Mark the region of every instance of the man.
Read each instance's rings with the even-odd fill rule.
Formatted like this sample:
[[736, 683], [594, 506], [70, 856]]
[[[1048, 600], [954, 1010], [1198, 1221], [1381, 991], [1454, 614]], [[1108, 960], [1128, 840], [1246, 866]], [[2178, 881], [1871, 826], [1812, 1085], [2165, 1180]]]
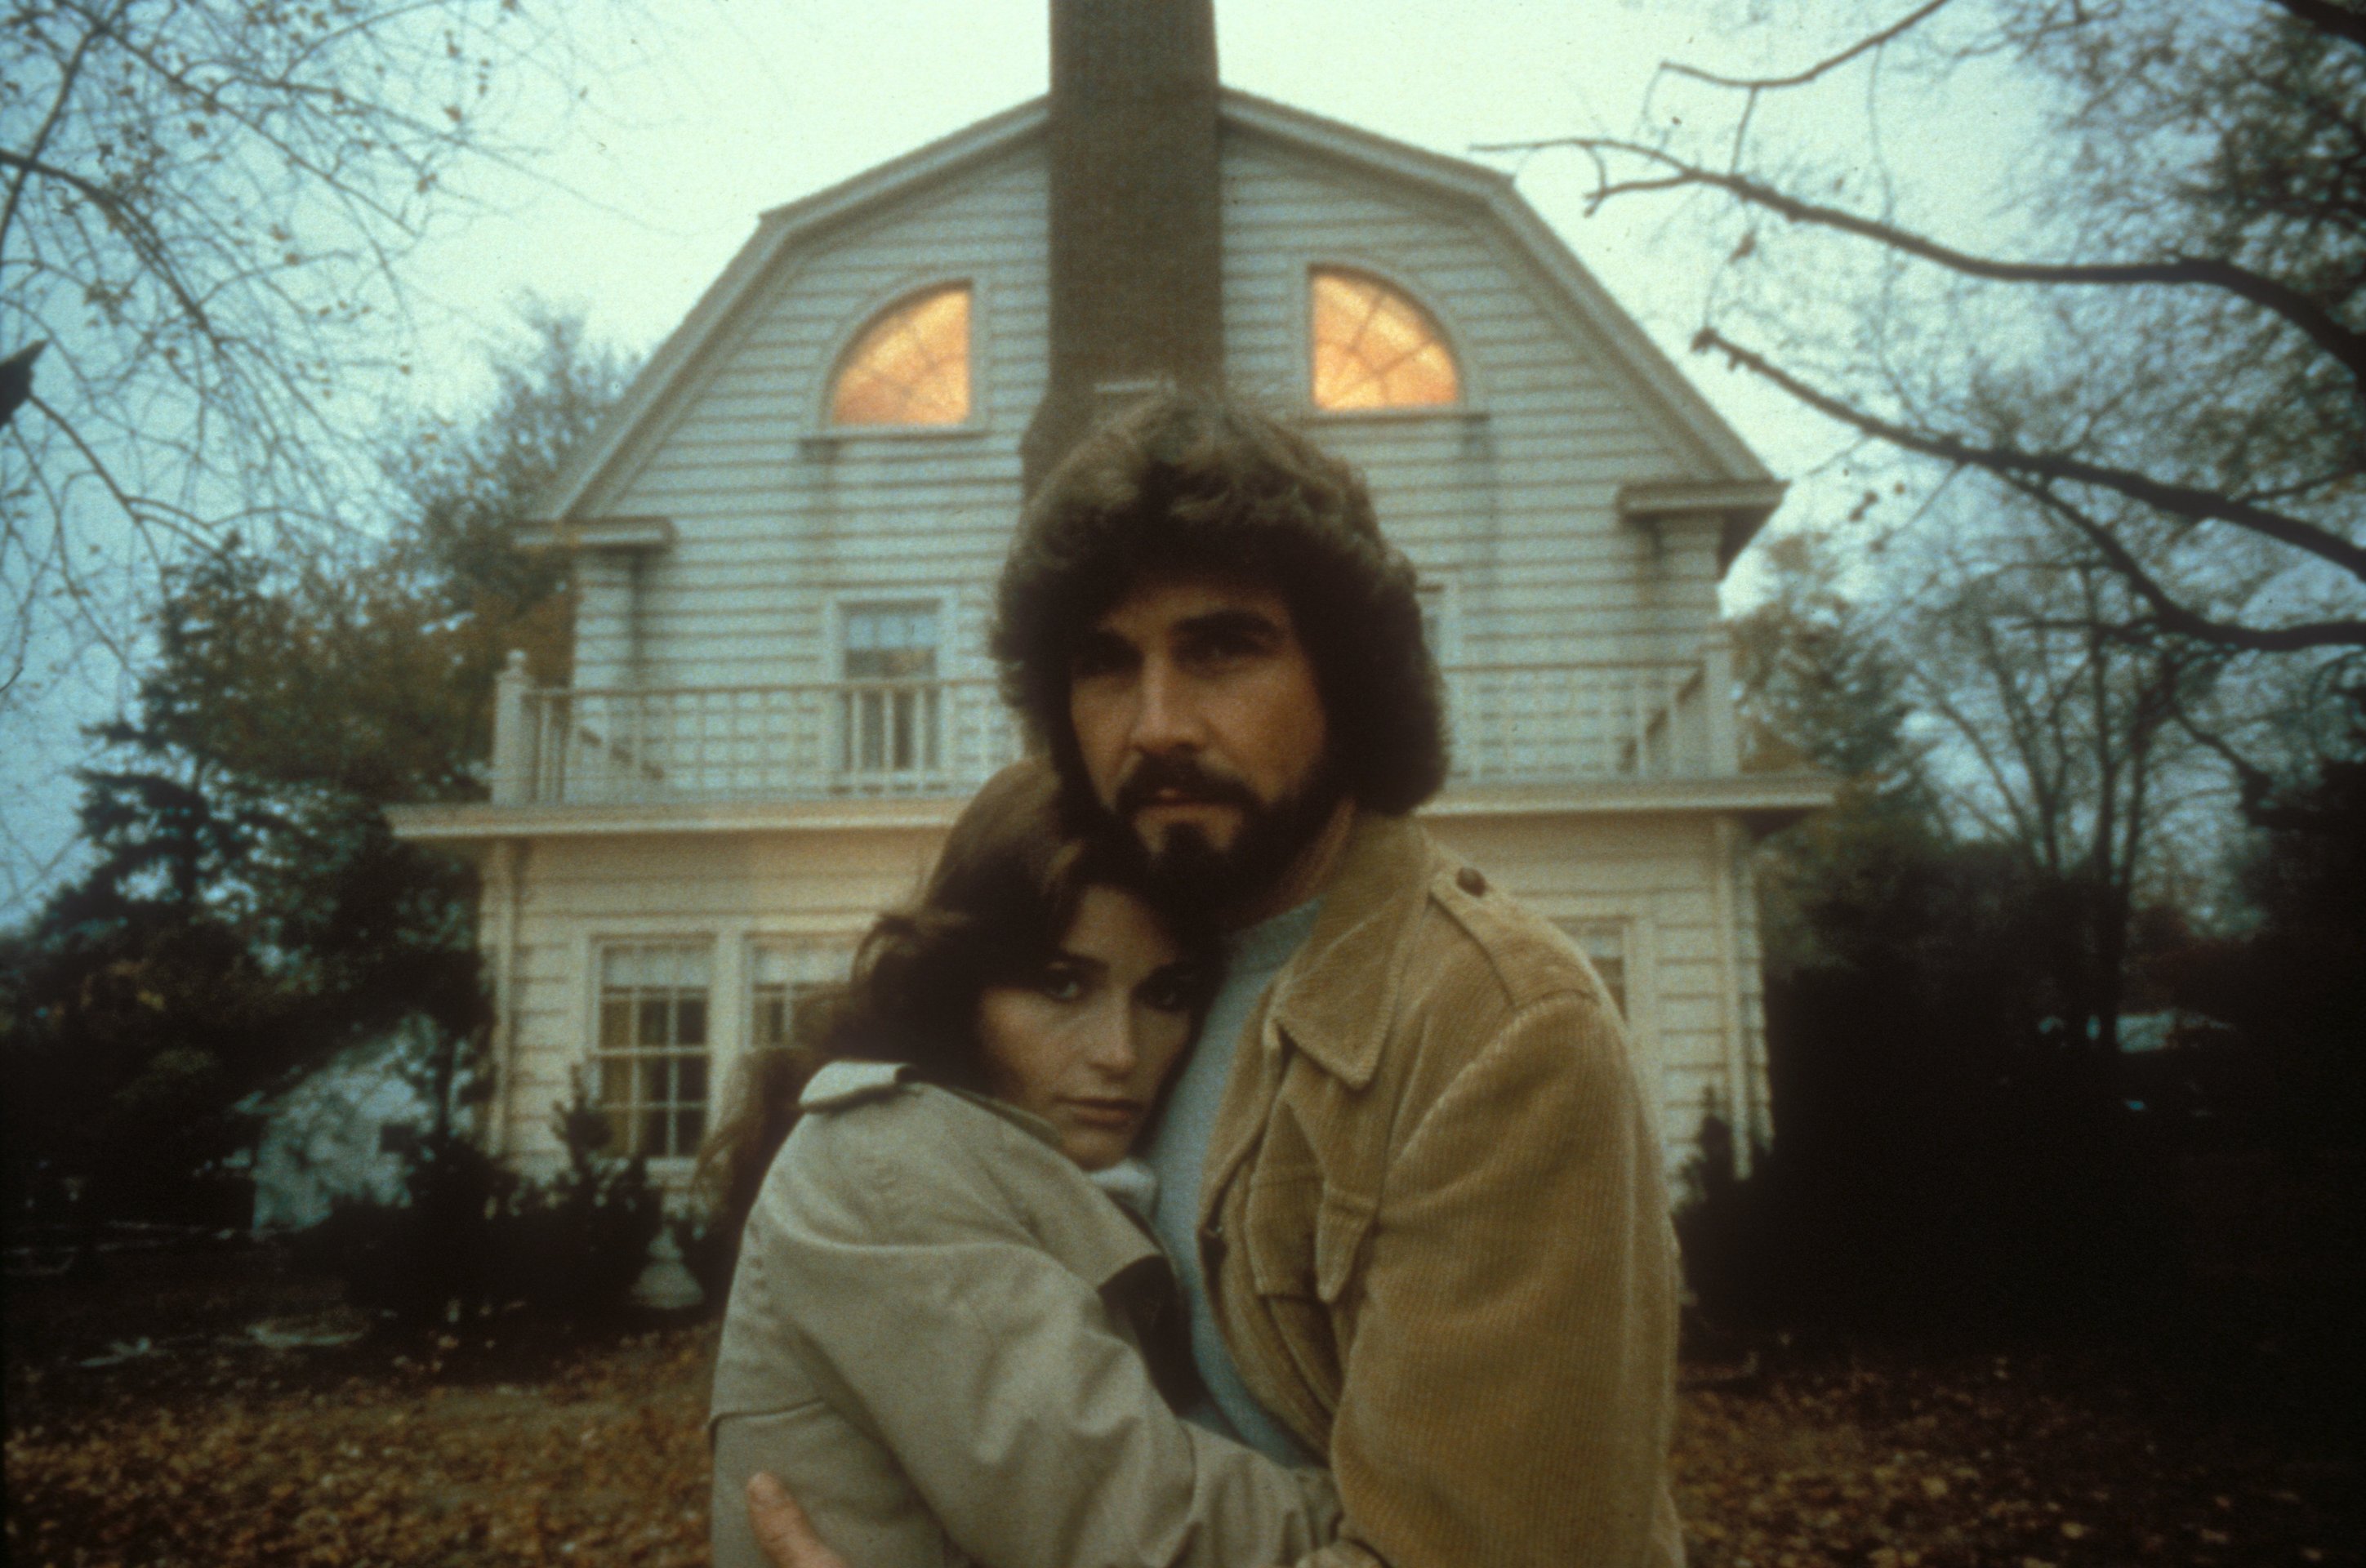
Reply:
[[[1617, 1022], [1596, 978], [1560, 935], [1440, 851], [1405, 815], [1436, 790], [1446, 772], [1441, 701], [1407, 562], [1383, 541], [1358, 477], [1291, 430], [1223, 402], [1169, 396], [1094, 434], [1049, 478], [1023, 520], [1002, 581], [995, 645], [1009, 695], [1083, 809], [1134, 848], [1173, 897], [1215, 914], [1234, 935], [1231, 973], [1147, 1154], [1162, 1178], [1156, 1225], [1182, 1276], [1208, 1399], [1191, 1415], [1277, 1457], [1331, 1466], [1346, 1516], [1344, 1535], [1303, 1568], [1677, 1564], [1683, 1551], [1668, 1483], [1676, 1277], [1659, 1159]], [[792, 1564], [811, 1546], [783, 1495], [751, 1487], [757, 1528]]]

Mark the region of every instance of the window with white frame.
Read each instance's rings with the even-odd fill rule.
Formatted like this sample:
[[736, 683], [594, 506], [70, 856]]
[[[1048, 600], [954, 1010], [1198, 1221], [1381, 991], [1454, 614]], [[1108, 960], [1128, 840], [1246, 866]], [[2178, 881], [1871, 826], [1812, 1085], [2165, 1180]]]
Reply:
[[749, 1044], [755, 1049], [785, 1046], [794, 1041], [798, 1010], [816, 996], [845, 981], [851, 955], [844, 948], [779, 942], [759, 942], [750, 949], [749, 968]]
[[708, 1043], [712, 955], [710, 943], [701, 942], [614, 942], [601, 949], [597, 1041], [595, 1052], [596, 1107], [608, 1122], [610, 1155], [662, 1157], [693, 1156], [705, 1134], [708, 1101]]
[[840, 608], [841, 675], [846, 686], [841, 704], [841, 768], [851, 773], [888, 773], [930, 771], [940, 765], [941, 696], [938, 684], [941, 604], [932, 598], [850, 602]]
[[1628, 933], [1624, 921], [1566, 919], [1557, 922], [1585, 954], [1606, 987], [1623, 1021], [1628, 1020], [1627, 984]]

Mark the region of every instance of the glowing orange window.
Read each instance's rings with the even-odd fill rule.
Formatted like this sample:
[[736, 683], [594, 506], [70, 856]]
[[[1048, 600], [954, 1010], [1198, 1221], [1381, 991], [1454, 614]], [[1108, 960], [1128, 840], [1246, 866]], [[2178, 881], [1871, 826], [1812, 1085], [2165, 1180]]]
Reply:
[[1319, 410], [1353, 410], [1451, 405], [1459, 400], [1459, 370], [1433, 318], [1403, 293], [1369, 276], [1342, 269], [1318, 268], [1312, 273], [1312, 336], [1313, 400]]
[[831, 391], [830, 420], [834, 425], [954, 425], [968, 420], [971, 404], [970, 368], [971, 288], [964, 283], [928, 290], [891, 307], [863, 330], [845, 356]]

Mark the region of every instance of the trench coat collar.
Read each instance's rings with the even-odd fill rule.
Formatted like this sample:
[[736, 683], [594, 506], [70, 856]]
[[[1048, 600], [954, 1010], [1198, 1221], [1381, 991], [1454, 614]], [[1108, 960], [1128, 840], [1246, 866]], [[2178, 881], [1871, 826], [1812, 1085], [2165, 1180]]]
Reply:
[[[825, 1063], [807, 1082], [799, 1098], [799, 1111], [833, 1110], [891, 1094], [903, 1086], [928, 1082], [911, 1064], [864, 1059], [841, 1059]], [[1056, 1152], [1060, 1150], [1059, 1133], [1049, 1122], [1007, 1102], [968, 1090], [941, 1084], [930, 1086], [987, 1111], [1024, 1131]]]
[[1271, 1050], [1283, 1040], [1352, 1089], [1367, 1087], [1375, 1074], [1386, 1031], [1376, 1021], [1393, 1017], [1410, 949], [1425, 906], [1435, 852], [1425, 832], [1410, 818], [1359, 811], [1333, 874], [1320, 894], [1323, 905], [1305, 943], [1277, 981], [1267, 1012], [1263, 1043]]
[[1058, 1133], [1049, 1122], [999, 1100], [959, 1089], [926, 1083], [908, 1064], [841, 1059], [827, 1064], [809, 1079], [798, 1100], [803, 1111], [829, 1111], [911, 1089], [940, 1091], [987, 1111], [1033, 1137], [1060, 1168], [1075, 1173], [1074, 1179], [1099, 1190], [1102, 1198], [1079, 1204], [1043, 1203], [1031, 1211], [1045, 1247], [1098, 1289], [1105, 1289], [1148, 1259], [1166, 1259], [1144, 1218], [1129, 1201], [1124, 1189], [1148, 1177], [1146, 1168], [1137, 1173], [1120, 1168], [1097, 1175], [1077, 1168], [1060, 1148]]

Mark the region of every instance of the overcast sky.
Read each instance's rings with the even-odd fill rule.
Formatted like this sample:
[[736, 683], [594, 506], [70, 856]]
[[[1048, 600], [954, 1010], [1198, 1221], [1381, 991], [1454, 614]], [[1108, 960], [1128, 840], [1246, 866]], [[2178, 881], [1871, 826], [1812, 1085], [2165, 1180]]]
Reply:
[[[1042, 93], [1048, 74], [1047, 0], [648, 0], [637, 20], [587, 4], [569, 11], [571, 60], [553, 62], [581, 91], [569, 116], [504, 128], [513, 141], [547, 148], [519, 172], [478, 180], [474, 218], [446, 224], [410, 265], [429, 336], [420, 393], [445, 412], [462, 414], [483, 385], [483, 361], [516, 338], [516, 303], [529, 293], [583, 311], [595, 333], [634, 351], [654, 346], [747, 239], [757, 215]], [[1618, 0], [1218, 0], [1219, 58], [1227, 85], [1439, 152], [1467, 156], [1474, 144], [1635, 127], [1657, 63], [1673, 57], [1730, 69], [1794, 69], [1817, 58], [1860, 12], [1851, 0], [1808, 8], [1832, 30], [1819, 35], [1744, 28], [1749, 0], [1648, 5]], [[1636, 201], [1585, 218], [1586, 166], [1573, 155], [1481, 159], [1515, 171], [1524, 195], [1780, 475], [1806, 479], [1839, 446], [1831, 432], [1717, 367], [1684, 353], [1721, 254], [1677, 203]], [[97, 676], [10, 725], [0, 793], [17, 864], [44, 861], [70, 834], [76, 730], [123, 700], [120, 685]], [[1894, 161], [1944, 167], [1966, 207], [2025, 123], [2001, 94], [1929, 107], [1884, 145]], [[1862, 114], [1862, 77], [1807, 104], [1774, 104], [1760, 123], [1780, 132], [1782, 114]], [[1815, 510], [1813, 482], [1787, 506], [1782, 526]], [[29, 911], [1, 886], [0, 920]], [[1907, 8], [1862, 0], [1865, 14], [1887, 19]]]

